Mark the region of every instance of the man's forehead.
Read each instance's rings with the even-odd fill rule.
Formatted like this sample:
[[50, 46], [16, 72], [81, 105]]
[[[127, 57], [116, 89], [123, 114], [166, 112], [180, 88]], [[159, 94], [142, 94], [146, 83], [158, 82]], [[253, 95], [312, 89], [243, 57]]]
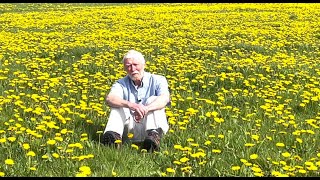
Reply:
[[124, 61], [125, 64], [130, 63], [140, 63], [142, 62], [137, 59], [130, 58], [126, 58]]

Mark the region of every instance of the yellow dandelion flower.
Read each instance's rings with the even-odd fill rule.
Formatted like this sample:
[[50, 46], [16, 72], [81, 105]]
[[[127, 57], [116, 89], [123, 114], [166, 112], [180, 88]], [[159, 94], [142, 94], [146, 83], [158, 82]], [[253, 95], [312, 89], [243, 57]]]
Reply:
[[250, 143], [246, 143], [245, 146], [248, 147], [252, 147], [256, 144]]
[[309, 161], [308, 161], [304, 163], [305, 165], [310, 166], [314, 166], [314, 163]]
[[14, 165], [15, 164], [13, 159], [6, 159], [5, 162], [5, 164], [10, 165]]
[[224, 137], [224, 135], [220, 134], [219, 133], [218, 138], [219, 138], [223, 139]]
[[89, 175], [91, 174], [91, 170], [90, 167], [86, 166], [81, 166], [79, 169], [80, 172], [84, 174]]
[[171, 168], [167, 168], [166, 171], [170, 173], [175, 173], [175, 170]]
[[113, 143], [119, 144], [123, 142], [121, 140], [117, 140]]
[[212, 113], [211, 111], [211, 115], [214, 117], [217, 117], [219, 113], [215, 111], [214, 111]]
[[130, 139], [132, 139], [134, 136], [134, 134], [132, 133], [128, 133], [127, 137]]
[[91, 120], [87, 120], [85, 121], [89, 124], [93, 124], [93, 121]]
[[72, 153], [73, 151], [73, 149], [66, 149], [66, 151], [64, 152], [68, 153]]
[[272, 137], [268, 136], [266, 136], [266, 140], [267, 139], [271, 141], [272, 139]]
[[117, 173], [114, 171], [112, 171], [112, 175], [113, 177], [117, 176]]
[[0, 177], [4, 177], [5, 175], [5, 173], [4, 172], [0, 172]]
[[180, 145], [174, 145], [174, 149], [178, 149], [178, 150], [182, 148], [182, 146]]
[[16, 139], [16, 137], [9, 137], [7, 138], [10, 142], [14, 142]]
[[217, 154], [221, 153], [221, 150], [217, 149], [213, 149], [212, 151], [213, 153], [217, 153]]
[[88, 137], [84, 137], [79, 140], [81, 141], [88, 141]]
[[278, 171], [273, 171], [272, 170], [271, 175], [276, 177], [280, 175], [281, 173]]
[[286, 145], [283, 143], [276, 143], [276, 146], [279, 147], [284, 147]]
[[303, 169], [299, 169], [298, 172], [301, 174], [306, 174], [307, 172], [307, 171]]
[[47, 144], [52, 145], [54, 145], [56, 142], [56, 140], [49, 140], [48, 139]]
[[292, 155], [288, 152], [283, 152], [285, 153], [281, 153], [283, 157], [290, 157]]
[[63, 138], [61, 137], [55, 137], [54, 140], [62, 142], [60, 141], [63, 141]]
[[59, 158], [61, 156], [59, 154], [55, 153], [54, 153], [51, 155], [55, 158]]
[[203, 144], [208, 145], [212, 144], [211, 143], [211, 141], [207, 141]]
[[251, 138], [254, 140], [258, 141], [260, 137], [259, 135], [254, 134], [250, 136], [252, 137]]
[[36, 155], [33, 151], [29, 151], [27, 154], [27, 156], [31, 156], [34, 157]]
[[233, 166], [230, 168], [234, 171], [236, 171], [240, 170], [240, 166]]
[[74, 147], [80, 148], [78, 149], [83, 149], [83, 145], [80, 143], [76, 143], [75, 142]]
[[258, 177], [263, 177], [265, 175], [263, 173], [259, 172], [255, 172], [254, 175]]
[[165, 172], [161, 172], [161, 176], [164, 177], [168, 176], [167, 175]]
[[191, 143], [191, 146], [195, 147], [199, 147], [199, 144], [197, 143]]
[[214, 120], [215, 122], [220, 123], [224, 122], [224, 119], [222, 118], [215, 117]]
[[49, 158], [48, 155], [46, 155], [46, 154], [41, 157], [44, 159], [48, 159]]
[[255, 172], [262, 172], [261, 168], [257, 167], [252, 167], [251, 170]]
[[59, 132], [62, 134], [65, 134], [69, 131], [67, 129], [63, 129]]
[[251, 154], [250, 157], [250, 159], [254, 159], [253, 160], [258, 158], [258, 155], [256, 154]]
[[285, 165], [287, 164], [286, 161], [281, 161], [283, 160], [279, 161], [280, 164]]
[[28, 143], [24, 143], [23, 146], [24, 149], [26, 150], [30, 149], [30, 145]]
[[312, 165], [308, 167], [305, 167], [310, 171], [317, 171], [318, 169], [318, 167], [314, 165]]
[[301, 144], [303, 142], [301, 138], [296, 138], [296, 141], [300, 143]]
[[37, 170], [36, 167], [30, 167], [29, 169], [33, 171], [36, 171]]
[[252, 166], [252, 163], [248, 162], [243, 164], [246, 166]]
[[241, 159], [239, 160], [243, 163], [247, 163], [248, 161], [244, 159]]
[[87, 177], [87, 175], [82, 173], [78, 173], [77, 172], [76, 177]]
[[289, 177], [289, 175], [288, 174], [284, 174], [280, 173], [277, 177]]
[[180, 159], [180, 162], [185, 163], [186, 162], [190, 160], [188, 159], [190, 158], [184, 157]]
[[188, 137], [187, 142], [193, 142], [195, 140], [193, 138], [189, 138]]
[[82, 155], [78, 157], [78, 160], [81, 161], [87, 158], [87, 156]]
[[132, 144], [131, 147], [137, 150], [139, 149], [139, 146], [135, 145], [137, 144]]
[[188, 172], [186, 173], [190, 172], [191, 168], [191, 166], [188, 166], [180, 168], [182, 170], [180, 171], [186, 172]]
[[6, 138], [0, 138], [0, 143], [5, 143], [6, 142]]
[[293, 166], [298, 169], [303, 169], [304, 167], [299, 165], [295, 165], [297, 166]]
[[306, 130], [307, 133], [311, 134], [315, 134], [316, 133], [312, 130]]
[[164, 156], [165, 155], [169, 155], [169, 151], [163, 151]]
[[148, 151], [145, 149], [141, 149], [142, 154], [143, 153], [146, 153]]

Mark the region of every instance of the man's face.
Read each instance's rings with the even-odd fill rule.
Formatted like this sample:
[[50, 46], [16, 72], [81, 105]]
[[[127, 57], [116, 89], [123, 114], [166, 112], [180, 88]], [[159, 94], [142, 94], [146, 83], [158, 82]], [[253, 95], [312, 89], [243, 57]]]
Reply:
[[145, 64], [144, 65], [141, 61], [132, 59], [133, 58], [129, 58], [124, 60], [124, 69], [132, 80], [134, 81], [138, 81], [142, 80]]

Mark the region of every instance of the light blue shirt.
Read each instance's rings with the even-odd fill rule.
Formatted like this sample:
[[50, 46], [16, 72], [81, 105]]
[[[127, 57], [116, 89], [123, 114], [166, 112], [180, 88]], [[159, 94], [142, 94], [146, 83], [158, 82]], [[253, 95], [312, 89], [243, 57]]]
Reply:
[[[144, 75], [142, 79], [142, 83], [140, 87], [136, 87], [133, 82], [128, 75], [120, 79], [112, 85], [110, 92], [110, 94], [115, 94], [125, 100], [135, 103], [146, 104], [147, 99], [152, 96], [160, 96], [161, 94], [168, 93], [169, 95], [169, 89], [167, 80], [164, 76], [148, 73], [150, 72], [144, 72]], [[166, 104], [169, 105], [170, 103]]]

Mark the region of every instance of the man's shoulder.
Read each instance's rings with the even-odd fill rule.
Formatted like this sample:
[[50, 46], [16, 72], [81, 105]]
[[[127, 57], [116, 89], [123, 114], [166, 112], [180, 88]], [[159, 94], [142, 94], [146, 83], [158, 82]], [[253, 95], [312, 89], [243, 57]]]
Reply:
[[116, 81], [118, 83], [124, 86], [127, 86], [125, 85], [129, 84], [129, 77], [127, 76], [124, 77]]
[[154, 74], [148, 73], [150, 74], [150, 78], [159, 79], [165, 79], [167, 78], [163, 75], [158, 74]]

